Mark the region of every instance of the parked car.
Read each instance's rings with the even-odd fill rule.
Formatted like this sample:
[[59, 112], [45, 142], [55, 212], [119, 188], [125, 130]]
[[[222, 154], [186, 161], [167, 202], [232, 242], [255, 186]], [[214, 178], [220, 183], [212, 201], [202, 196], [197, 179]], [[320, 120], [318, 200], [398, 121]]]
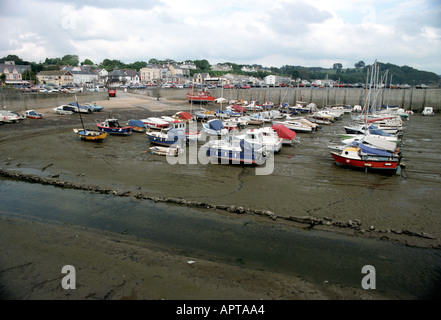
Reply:
[[72, 103], [67, 104], [74, 107], [74, 111], [76, 112], [87, 113], [92, 113], [93, 111], [93, 109], [89, 107], [88, 107], [75, 103], [72, 102]]
[[104, 107], [96, 105], [96, 103], [92, 104], [94, 105], [90, 104], [85, 105], [85, 107], [90, 108], [95, 112], [96, 112], [100, 111], [104, 109]]
[[75, 113], [75, 107], [71, 105], [61, 105], [53, 109], [56, 113], [63, 115], [71, 115]]

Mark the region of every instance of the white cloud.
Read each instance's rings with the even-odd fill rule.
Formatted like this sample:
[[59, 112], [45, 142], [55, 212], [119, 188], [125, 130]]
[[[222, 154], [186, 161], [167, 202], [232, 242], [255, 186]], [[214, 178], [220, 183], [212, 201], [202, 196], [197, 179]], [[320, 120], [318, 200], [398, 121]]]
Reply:
[[27, 60], [38, 61], [67, 54], [78, 54], [81, 60], [88, 58], [97, 63], [106, 58], [128, 62], [170, 58], [176, 61], [206, 59], [211, 63], [230, 62], [249, 64], [257, 63], [266, 66], [296, 65], [329, 67], [336, 62], [341, 62], [346, 67], [352, 67], [359, 59], [371, 64], [375, 60], [402, 65], [417, 66], [424, 70], [441, 73], [441, 62], [439, 58], [441, 50], [441, 7], [436, 1], [360, 0], [333, 0], [304, 1], [300, 0], [244, 0], [239, 2], [231, 0], [217, 1], [211, 0], [115, 1], [77, 1], [47, 0], [38, 2], [25, 0], [1, 0], [0, 24], [3, 34], [0, 40], [0, 56], [14, 53]]

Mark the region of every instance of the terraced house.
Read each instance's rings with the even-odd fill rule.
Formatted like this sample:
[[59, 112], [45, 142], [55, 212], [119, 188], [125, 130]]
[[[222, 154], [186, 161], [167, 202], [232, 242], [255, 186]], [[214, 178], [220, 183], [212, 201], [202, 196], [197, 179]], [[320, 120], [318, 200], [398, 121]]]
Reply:
[[52, 84], [60, 86], [66, 86], [73, 85], [73, 75], [70, 71], [60, 70], [57, 70], [53, 71], [42, 71], [37, 74], [37, 79], [40, 84]]
[[31, 71], [31, 66], [29, 65], [15, 65], [15, 61], [5, 61], [5, 63], [4, 64], [0, 64], [0, 75], [3, 74], [5, 75], [5, 84], [27, 84], [29, 83], [29, 79], [23, 79], [23, 73], [26, 71]]

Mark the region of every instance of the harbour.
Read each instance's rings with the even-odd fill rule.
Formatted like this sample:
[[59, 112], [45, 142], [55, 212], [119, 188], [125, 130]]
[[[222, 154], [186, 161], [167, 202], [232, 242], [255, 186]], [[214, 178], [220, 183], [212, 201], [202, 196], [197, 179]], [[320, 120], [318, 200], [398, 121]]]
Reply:
[[[0, 143], [2, 150], [1, 169], [10, 174], [16, 174], [25, 179], [44, 179], [44, 183], [14, 182], [4, 175], [0, 185], [20, 197], [29, 193], [31, 200], [15, 210], [15, 201], [4, 199], [3, 217], [31, 215], [39, 219], [95, 228], [176, 249], [192, 259], [207, 259], [255, 270], [263, 270], [299, 277], [321, 286], [331, 283], [360, 290], [361, 268], [368, 264], [377, 266], [378, 284], [382, 271], [392, 280], [376, 291], [391, 299], [421, 299], [437, 297], [439, 293], [439, 271], [440, 221], [438, 212], [439, 200], [436, 196], [440, 181], [439, 162], [438, 117], [424, 117], [414, 113], [405, 124], [402, 145], [404, 168], [396, 175], [373, 174], [336, 167], [327, 146], [352, 120], [350, 115], [344, 115], [342, 119], [313, 133], [298, 133], [299, 143], [281, 149], [274, 157], [274, 170], [269, 175], [256, 175], [256, 167], [197, 163], [169, 164], [165, 157], [149, 153], [145, 134], [134, 133], [127, 137], [109, 136], [105, 142], [97, 144], [78, 141], [72, 131], [73, 118], [53, 116], [42, 120], [46, 123], [23, 123], [3, 126]], [[189, 105], [181, 102], [156, 101], [142, 95], [122, 92], [116, 100], [100, 103], [120, 121], [147, 116], [170, 115], [179, 110], [189, 109]], [[86, 125], [94, 124], [97, 114], [83, 116]], [[39, 207], [33, 199], [49, 199]], [[357, 221], [358, 228], [354, 228], [348, 221]], [[68, 186], [79, 186], [80, 191]], [[61, 180], [65, 187], [58, 186]]]

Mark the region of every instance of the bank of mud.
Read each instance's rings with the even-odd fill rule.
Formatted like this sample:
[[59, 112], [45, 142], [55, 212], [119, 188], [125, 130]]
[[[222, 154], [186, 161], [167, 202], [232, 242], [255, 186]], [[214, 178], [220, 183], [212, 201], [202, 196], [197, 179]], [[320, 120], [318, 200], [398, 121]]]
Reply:
[[[256, 167], [213, 164], [204, 165], [197, 159], [193, 163], [187, 156], [183, 163], [170, 165], [165, 157], [153, 155], [148, 151], [149, 144], [144, 134], [134, 133], [130, 137], [109, 136], [104, 143], [99, 144], [80, 142], [72, 132], [72, 128], [82, 126], [78, 115], [68, 116], [57, 115], [47, 110], [45, 120], [26, 120], [18, 124], [5, 125], [1, 128], [0, 145], [2, 149], [0, 164], [4, 176], [14, 173], [17, 179], [28, 179], [28, 175], [35, 175], [38, 183], [56, 184], [65, 188], [75, 185], [87, 190], [111, 190], [116, 193], [151, 201], [163, 201], [177, 205], [205, 207], [219, 212], [228, 211], [238, 214], [259, 215], [278, 223], [291, 224], [296, 227], [334, 231], [359, 236], [374, 237], [422, 247], [440, 248], [440, 220], [437, 214], [441, 200], [435, 195], [441, 178], [435, 173], [439, 160], [435, 154], [425, 160], [412, 141], [405, 141], [402, 149], [407, 166], [400, 176], [385, 176], [344, 169], [335, 166], [327, 149], [327, 144], [343, 126], [338, 122], [312, 135], [299, 134], [300, 143], [292, 147], [283, 147], [281, 153], [274, 155], [274, 168], [269, 175], [256, 175]], [[97, 102], [105, 108], [103, 112], [83, 115], [82, 119], [86, 127], [95, 127], [95, 120], [102, 120], [109, 116], [116, 117], [123, 123], [129, 119], [139, 119], [151, 116], [172, 115], [177, 111], [199, 108], [182, 101], [159, 100], [140, 95], [122, 94], [116, 99]], [[417, 117], [408, 121], [415, 132], [422, 124], [415, 124]], [[406, 131], [403, 137], [408, 139], [414, 138], [414, 133]], [[423, 170], [420, 166], [423, 160], [429, 164]], [[208, 108], [219, 108], [215, 105]]]

